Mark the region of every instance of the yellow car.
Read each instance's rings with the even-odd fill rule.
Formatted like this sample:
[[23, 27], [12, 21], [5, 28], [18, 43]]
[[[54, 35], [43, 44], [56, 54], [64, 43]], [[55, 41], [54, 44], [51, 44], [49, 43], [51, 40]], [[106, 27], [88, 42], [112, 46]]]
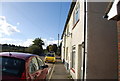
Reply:
[[44, 63], [49, 62], [55, 63], [56, 61], [55, 54], [53, 53], [48, 53], [45, 57], [44, 61], [46, 62]]

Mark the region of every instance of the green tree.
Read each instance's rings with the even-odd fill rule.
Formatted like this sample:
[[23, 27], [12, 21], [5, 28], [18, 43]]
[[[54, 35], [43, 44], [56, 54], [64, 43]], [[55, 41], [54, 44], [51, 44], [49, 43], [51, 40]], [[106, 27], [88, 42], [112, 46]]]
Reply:
[[51, 45], [49, 45], [49, 52], [52, 51], [53, 51], [53, 46]]
[[28, 47], [18, 46], [11, 44], [1, 44], [2, 46], [2, 52], [25, 52], [25, 49]]
[[26, 51], [31, 53], [34, 54], [40, 55], [42, 52], [42, 50], [39, 46], [35, 45], [31, 45], [30, 47], [26, 49]]
[[43, 53], [44, 52], [43, 49], [42, 45], [44, 45], [44, 43], [42, 39], [40, 38], [35, 38], [35, 40], [34, 40], [32, 45], [27, 48], [26, 51], [31, 53], [39, 55]]
[[53, 50], [56, 54], [58, 48], [57, 45], [58, 44], [53, 44], [52, 48], [53, 46]]
[[57, 50], [58, 48], [56, 44], [52, 44], [54, 45], [50, 45], [45, 48], [49, 51], [47, 52], [54, 51], [56, 54], [57, 52]]
[[61, 51], [62, 43], [61, 41], [60, 45], [57, 50], [57, 55], [61, 56]]
[[33, 42], [34, 44], [32, 45], [38, 45], [36, 46], [42, 47], [43, 44], [44, 46], [44, 43], [42, 39], [40, 38], [36, 38]]
[[46, 47], [46, 48], [49, 53], [49, 46]]

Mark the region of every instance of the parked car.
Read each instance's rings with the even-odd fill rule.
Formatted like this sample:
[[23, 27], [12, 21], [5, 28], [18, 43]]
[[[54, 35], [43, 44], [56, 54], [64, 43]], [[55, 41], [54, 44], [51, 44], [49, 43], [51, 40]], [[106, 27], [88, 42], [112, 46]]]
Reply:
[[48, 65], [45, 65], [45, 64], [38, 55], [24, 53], [12, 52], [4, 52], [0, 53], [0, 60], [2, 60], [2, 65], [0, 63], [0, 66], [2, 66], [1, 70], [2, 70], [2, 80], [5, 81], [3, 80], [7, 80], [11, 81], [9, 80], [12, 79], [19, 81], [17, 80], [33, 81], [36, 81], [45, 80], [47, 76], [48, 72]]
[[44, 61], [46, 62], [50, 62], [55, 63], [56, 61], [55, 53], [50, 53], [46, 54]]

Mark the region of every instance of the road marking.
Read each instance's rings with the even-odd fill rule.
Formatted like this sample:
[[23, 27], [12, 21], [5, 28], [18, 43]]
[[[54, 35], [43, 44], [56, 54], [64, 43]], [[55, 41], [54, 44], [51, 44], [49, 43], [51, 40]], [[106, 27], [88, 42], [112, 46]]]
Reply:
[[50, 73], [51, 67], [48, 69], [48, 75]]
[[55, 67], [55, 64], [54, 64], [50, 75], [48, 79], [48, 81], [50, 81], [51, 78]]

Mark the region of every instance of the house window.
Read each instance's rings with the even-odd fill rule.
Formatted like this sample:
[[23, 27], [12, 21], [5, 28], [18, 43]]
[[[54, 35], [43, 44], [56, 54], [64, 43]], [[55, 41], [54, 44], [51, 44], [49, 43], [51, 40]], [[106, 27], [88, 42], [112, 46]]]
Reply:
[[69, 35], [69, 24], [67, 27], [67, 35]]
[[68, 46], [66, 49], [66, 60], [68, 60]]
[[72, 68], [75, 68], [75, 59], [76, 49], [75, 45], [73, 46], [72, 47]]
[[79, 19], [80, 7], [79, 3], [77, 3], [74, 13], [73, 20], [73, 24], [75, 25], [78, 21]]

